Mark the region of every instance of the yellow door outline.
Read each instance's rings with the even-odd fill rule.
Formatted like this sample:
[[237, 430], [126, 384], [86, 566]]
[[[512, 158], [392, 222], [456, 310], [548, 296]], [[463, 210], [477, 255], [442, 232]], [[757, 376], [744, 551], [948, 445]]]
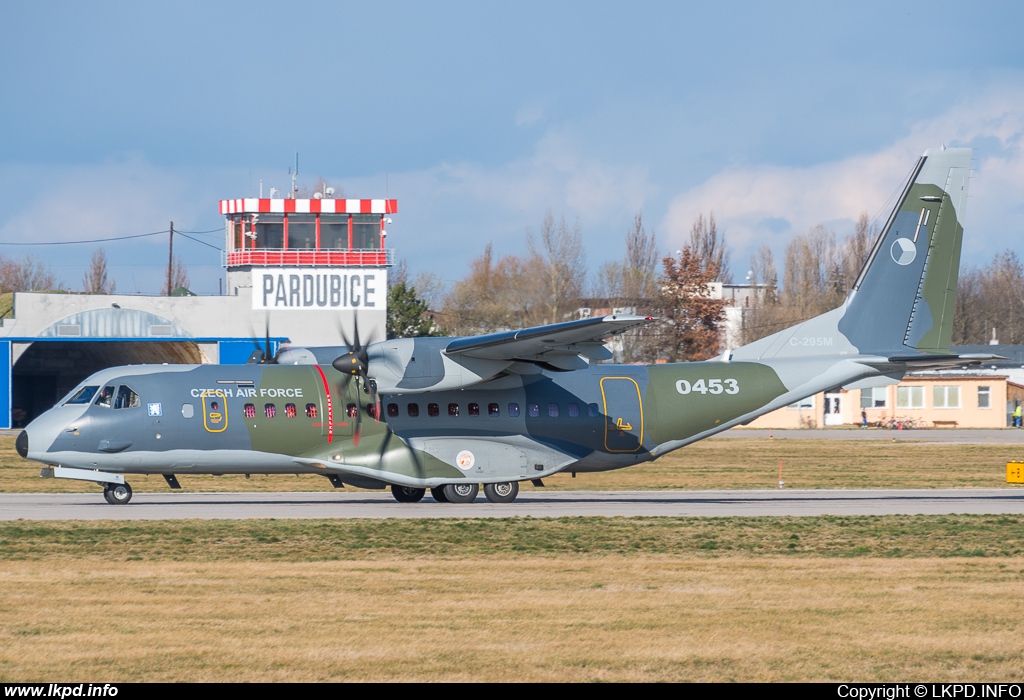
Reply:
[[[207, 390], [202, 393], [201, 398], [203, 405], [203, 413], [204, 427], [208, 432], [217, 433], [225, 431], [228, 424], [228, 415], [226, 403], [226, 397], [223, 391], [219, 390], [215, 390], [211, 391]], [[207, 400], [211, 396], [215, 396], [221, 398], [222, 409], [218, 412], [211, 412]]]
[[[621, 377], [605, 377], [600, 380], [600, 387], [603, 401], [605, 420], [604, 443], [606, 451], [610, 452], [626, 453], [639, 451], [642, 446], [644, 435], [644, 416], [640, 389], [634, 378]], [[613, 416], [609, 411], [608, 400], [605, 393], [604, 382], [610, 380], [624, 380], [632, 383], [637, 393], [637, 405], [640, 422], [637, 448], [629, 449], [611, 449], [608, 444], [609, 424], [607, 419]], [[621, 416], [615, 416], [614, 429], [625, 431], [633, 430], [632, 424]]]

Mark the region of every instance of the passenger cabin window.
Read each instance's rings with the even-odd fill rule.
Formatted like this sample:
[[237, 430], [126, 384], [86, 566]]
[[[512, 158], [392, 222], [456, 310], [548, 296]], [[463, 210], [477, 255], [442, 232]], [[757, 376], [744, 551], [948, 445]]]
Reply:
[[367, 414], [372, 418], [377, 419], [378, 417], [378, 404], [366, 404], [366, 410]]
[[556, 403], [549, 403], [548, 408], [548, 413], [549, 417], [559, 417], [559, 405]]
[[256, 410], [255, 405], [251, 403], [244, 404], [244, 414], [245, 418], [255, 418], [256, 414]]
[[492, 417], [496, 417], [500, 416], [500, 411], [499, 404], [495, 403], [489, 403], [488, 406], [488, 415]]
[[469, 416], [480, 416], [480, 408], [479, 404], [475, 403], [468, 404], [467, 411]]
[[568, 406], [568, 415], [571, 417], [578, 417], [580, 413], [578, 404], [574, 403], [570, 403]]
[[417, 403], [410, 403], [407, 407], [407, 415], [410, 417], [419, 417], [419, 407]]
[[346, 407], [346, 412], [348, 417], [352, 418], [356, 417], [358, 410], [357, 406], [353, 403], [349, 403]]
[[599, 406], [595, 403], [589, 403], [588, 406], [588, 415], [591, 417], [598, 417], [600, 414]]
[[439, 405], [436, 403], [428, 403], [428, 415], [431, 417], [439, 417]]
[[306, 405], [306, 416], [310, 418], [317, 418], [317, 408], [316, 404], [310, 403]]
[[72, 396], [65, 404], [88, 404], [94, 397], [99, 387], [94, 385], [94, 386], [85, 386]]
[[272, 418], [276, 417], [276, 408], [275, 404], [269, 403], [271, 404], [265, 404], [265, 416], [268, 418]]
[[287, 403], [285, 407], [286, 415], [287, 418], [295, 418], [297, 414], [296, 405], [291, 403]]
[[388, 417], [399, 417], [399, 406], [394, 403], [389, 403], [387, 406], [387, 413]]
[[529, 417], [539, 417], [539, 405], [531, 402], [528, 406], [528, 413]]
[[97, 406], [101, 406], [106, 408], [110, 408], [113, 398], [115, 390], [115, 386], [105, 386], [99, 393], [96, 403]]
[[448, 406], [448, 415], [452, 417], [459, 417], [459, 405], [456, 403], [449, 403]]
[[121, 385], [118, 390], [114, 405], [115, 409], [133, 408], [141, 406], [141, 402], [139, 397], [131, 388], [126, 385]]
[[189, 403], [184, 403], [182, 407], [181, 411], [183, 418], [189, 419], [194, 416], [194, 405]]
[[520, 407], [518, 403], [508, 403], [508, 415], [511, 417], [518, 417], [520, 414]]

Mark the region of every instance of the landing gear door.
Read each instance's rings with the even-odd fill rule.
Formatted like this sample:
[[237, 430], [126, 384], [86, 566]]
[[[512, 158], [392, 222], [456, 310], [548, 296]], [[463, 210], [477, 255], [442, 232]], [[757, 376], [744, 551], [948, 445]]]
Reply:
[[228, 422], [227, 404], [225, 394], [220, 391], [206, 391], [202, 393], [203, 416], [204, 427], [207, 432], [216, 433], [224, 432], [227, 428]]
[[627, 377], [606, 377], [601, 380], [601, 388], [604, 404], [605, 426], [604, 444], [607, 451], [615, 453], [634, 452], [638, 451], [643, 443], [644, 431], [644, 422], [641, 393], [637, 381]]

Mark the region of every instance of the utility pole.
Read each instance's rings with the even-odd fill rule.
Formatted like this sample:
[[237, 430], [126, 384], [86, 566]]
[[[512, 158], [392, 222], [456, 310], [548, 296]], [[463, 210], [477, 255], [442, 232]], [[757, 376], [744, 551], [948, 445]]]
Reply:
[[169, 257], [167, 273], [167, 293], [169, 297], [173, 290], [172, 285], [173, 263], [173, 235], [174, 231], [173, 226], [173, 221], [170, 222], [169, 237]]

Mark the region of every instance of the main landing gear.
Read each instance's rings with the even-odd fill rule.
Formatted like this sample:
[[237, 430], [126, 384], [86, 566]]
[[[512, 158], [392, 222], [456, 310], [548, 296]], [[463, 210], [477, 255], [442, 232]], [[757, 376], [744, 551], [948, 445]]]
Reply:
[[[477, 498], [480, 488], [478, 484], [461, 482], [430, 488], [431, 495], [436, 502], [443, 503], [471, 503]], [[519, 491], [519, 486], [517, 482], [504, 482], [495, 484], [485, 484], [483, 488], [484, 494], [490, 503], [512, 503], [516, 498]], [[418, 502], [424, 497], [426, 490], [417, 488], [395, 485], [391, 485], [392, 496], [400, 503], [413, 503]]]
[[110, 504], [114, 505], [127, 504], [131, 499], [133, 494], [132, 487], [126, 482], [122, 484], [104, 484], [104, 490], [103, 494], [106, 501]]

